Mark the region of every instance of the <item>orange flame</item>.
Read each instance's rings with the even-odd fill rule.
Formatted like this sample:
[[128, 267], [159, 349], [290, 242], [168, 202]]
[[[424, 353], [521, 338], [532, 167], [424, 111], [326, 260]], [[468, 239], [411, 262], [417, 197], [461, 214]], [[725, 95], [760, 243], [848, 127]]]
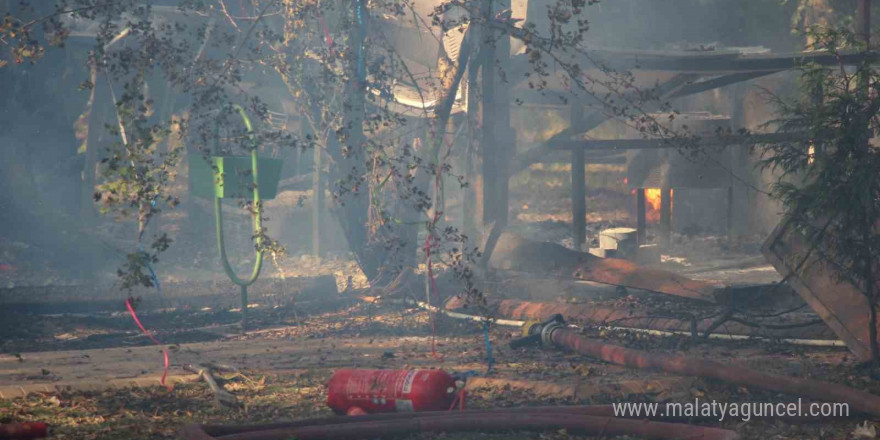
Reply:
[[[657, 223], [660, 221], [661, 209], [661, 202], [662, 192], [660, 188], [645, 188], [646, 214], [646, 221], [650, 223]], [[672, 190], [670, 190], [670, 213], [672, 209]]]
[[647, 205], [651, 210], [659, 211], [661, 206], [661, 188], [645, 188], [645, 197]]

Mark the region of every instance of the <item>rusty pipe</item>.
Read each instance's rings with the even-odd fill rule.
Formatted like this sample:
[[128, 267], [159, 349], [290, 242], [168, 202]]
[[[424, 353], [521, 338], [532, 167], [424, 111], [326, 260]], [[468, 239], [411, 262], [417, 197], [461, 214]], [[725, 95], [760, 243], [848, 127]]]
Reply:
[[717, 362], [680, 356], [670, 356], [622, 347], [587, 338], [562, 326], [558, 326], [550, 329], [547, 339], [555, 345], [618, 365], [647, 369], [653, 369], [680, 375], [710, 378], [733, 384], [754, 387], [827, 402], [848, 403], [853, 410], [875, 416], [880, 416], [880, 397], [866, 392], [841, 385], [809, 379], [792, 377], [760, 372], [746, 368], [724, 365]]
[[[674, 439], [733, 440], [739, 438], [735, 432], [717, 428], [660, 422], [644, 421], [587, 415], [572, 417], [571, 413], [560, 412], [554, 413], [498, 410], [492, 412], [468, 411], [404, 418], [391, 423], [387, 420], [363, 421], [362, 417], [354, 417], [355, 422], [253, 431], [219, 437], [215, 440], [279, 440], [293, 438], [300, 440], [323, 439], [348, 439], [392, 436], [429, 432], [452, 432], [526, 430], [536, 431], [564, 429], [571, 433], [578, 434], [611, 436], [630, 435], [654, 439]], [[209, 440], [214, 439], [193, 425], [184, 433], [186, 440]]]

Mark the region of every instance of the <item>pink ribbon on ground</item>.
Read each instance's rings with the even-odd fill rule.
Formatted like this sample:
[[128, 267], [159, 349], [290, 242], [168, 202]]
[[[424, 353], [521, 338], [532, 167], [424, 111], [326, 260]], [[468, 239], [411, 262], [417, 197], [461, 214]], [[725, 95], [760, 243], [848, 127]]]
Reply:
[[[163, 346], [142, 324], [136, 314], [129, 298], [124, 302], [127, 308], [134, 321], [141, 331], [146, 335], [158, 346]], [[172, 387], [166, 384], [166, 380], [169, 368], [169, 357], [166, 349], [162, 347], [162, 351], [164, 358], [164, 371], [160, 383], [170, 391], [172, 391]]]

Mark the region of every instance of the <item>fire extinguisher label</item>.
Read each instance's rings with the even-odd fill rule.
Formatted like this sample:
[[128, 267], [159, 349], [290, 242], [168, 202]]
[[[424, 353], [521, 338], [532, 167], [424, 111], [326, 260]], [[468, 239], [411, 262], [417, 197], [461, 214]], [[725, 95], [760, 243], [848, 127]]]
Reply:
[[[407, 394], [411, 392], [414, 381], [415, 375], [417, 371], [415, 370], [409, 372], [405, 378], [404, 383], [402, 389], [402, 394]], [[410, 406], [411, 408], [411, 401]]]
[[413, 405], [411, 400], [397, 399], [395, 402], [396, 410], [399, 412], [413, 412], [414, 410]]

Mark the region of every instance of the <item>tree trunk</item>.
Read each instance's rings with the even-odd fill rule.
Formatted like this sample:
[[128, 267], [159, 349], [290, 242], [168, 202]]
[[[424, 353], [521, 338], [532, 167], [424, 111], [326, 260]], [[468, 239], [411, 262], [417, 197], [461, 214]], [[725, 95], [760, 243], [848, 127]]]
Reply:
[[[865, 285], [865, 295], [868, 301], [869, 315], [869, 344], [871, 356], [871, 361], [874, 366], [880, 366], [880, 350], [878, 350], [877, 333], [877, 319], [875, 291], [874, 268], [874, 260], [871, 247], [871, 239], [875, 225], [874, 218], [874, 195], [869, 189], [864, 205], [865, 218], [862, 232], [863, 244], [865, 248], [864, 256], [863, 281]], [[870, 50], [871, 17], [871, 0], [859, 0], [857, 10], [855, 23], [856, 27], [855, 35], [858, 40], [865, 44], [865, 51]], [[865, 99], [870, 97], [870, 79], [868, 69], [864, 69], [864, 73], [860, 77], [860, 89], [864, 90]], [[865, 151], [870, 151], [869, 139], [872, 135], [867, 132], [867, 125], [863, 142]]]
[[[366, 0], [355, 0], [352, 10], [346, 15], [349, 32], [349, 48], [346, 69], [349, 79], [345, 87], [345, 96], [342, 134], [339, 151], [333, 156], [341, 158], [332, 171], [334, 180], [351, 190], [342, 201], [341, 207], [334, 212], [342, 228], [351, 250], [355, 255], [359, 266], [371, 284], [379, 281], [387, 254], [382, 243], [376, 243], [370, 235], [368, 226], [369, 200], [369, 183], [361, 178], [366, 174], [365, 158], [365, 148], [366, 138], [364, 134], [365, 100], [365, 84], [362, 83], [365, 67], [363, 59], [365, 55], [363, 21], [367, 19]], [[347, 147], [343, 155], [342, 145]]]
[[874, 258], [873, 258], [870, 245], [874, 227], [872, 208], [872, 201], [870, 197], [866, 202], [865, 217], [865, 222], [862, 233], [863, 245], [865, 249], [863, 260], [864, 264], [863, 271], [864, 294], [868, 303], [869, 323], [868, 335], [871, 358], [871, 362], [875, 367], [880, 366], [880, 348], [878, 348], [877, 333], [877, 318], [876, 281], [874, 278]]
[[[463, 220], [462, 226], [464, 234], [471, 239], [479, 239], [478, 225], [483, 223], [476, 218], [483, 206], [482, 191], [482, 181], [479, 172], [480, 167], [479, 140], [479, 98], [478, 91], [479, 54], [468, 63], [467, 94], [467, 111], [466, 115], [467, 121], [467, 145], [463, 159], [465, 172], [465, 177], [468, 187], [463, 192], [462, 216]], [[479, 29], [475, 27], [470, 30], [475, 41], [479, 41]]]
[[[482, 45], [480, 62], [481, 66], [481, 93], [480, 118], [482, 123], [480, 140], [482, 165], [482, 192], [483, 206], [482, 219], [483, 225], [487, 225], [497, 220], [495, 216], [497, 212], [497, 193], [498, 181], [497, 146], [495, 136], [495, 130], [497, 117], [494, 113], [495, 105], [495, 79], [496, 67], [494, 63], [496, 58], [496, 45], [497, 33], [493, 33], [490, 26], [486, 25], [481, 30], [480, 36]], [[491, 20], [492, 8], [492, 0], [481, 0], [480, 9], [481, 18], [487, 22]]]

